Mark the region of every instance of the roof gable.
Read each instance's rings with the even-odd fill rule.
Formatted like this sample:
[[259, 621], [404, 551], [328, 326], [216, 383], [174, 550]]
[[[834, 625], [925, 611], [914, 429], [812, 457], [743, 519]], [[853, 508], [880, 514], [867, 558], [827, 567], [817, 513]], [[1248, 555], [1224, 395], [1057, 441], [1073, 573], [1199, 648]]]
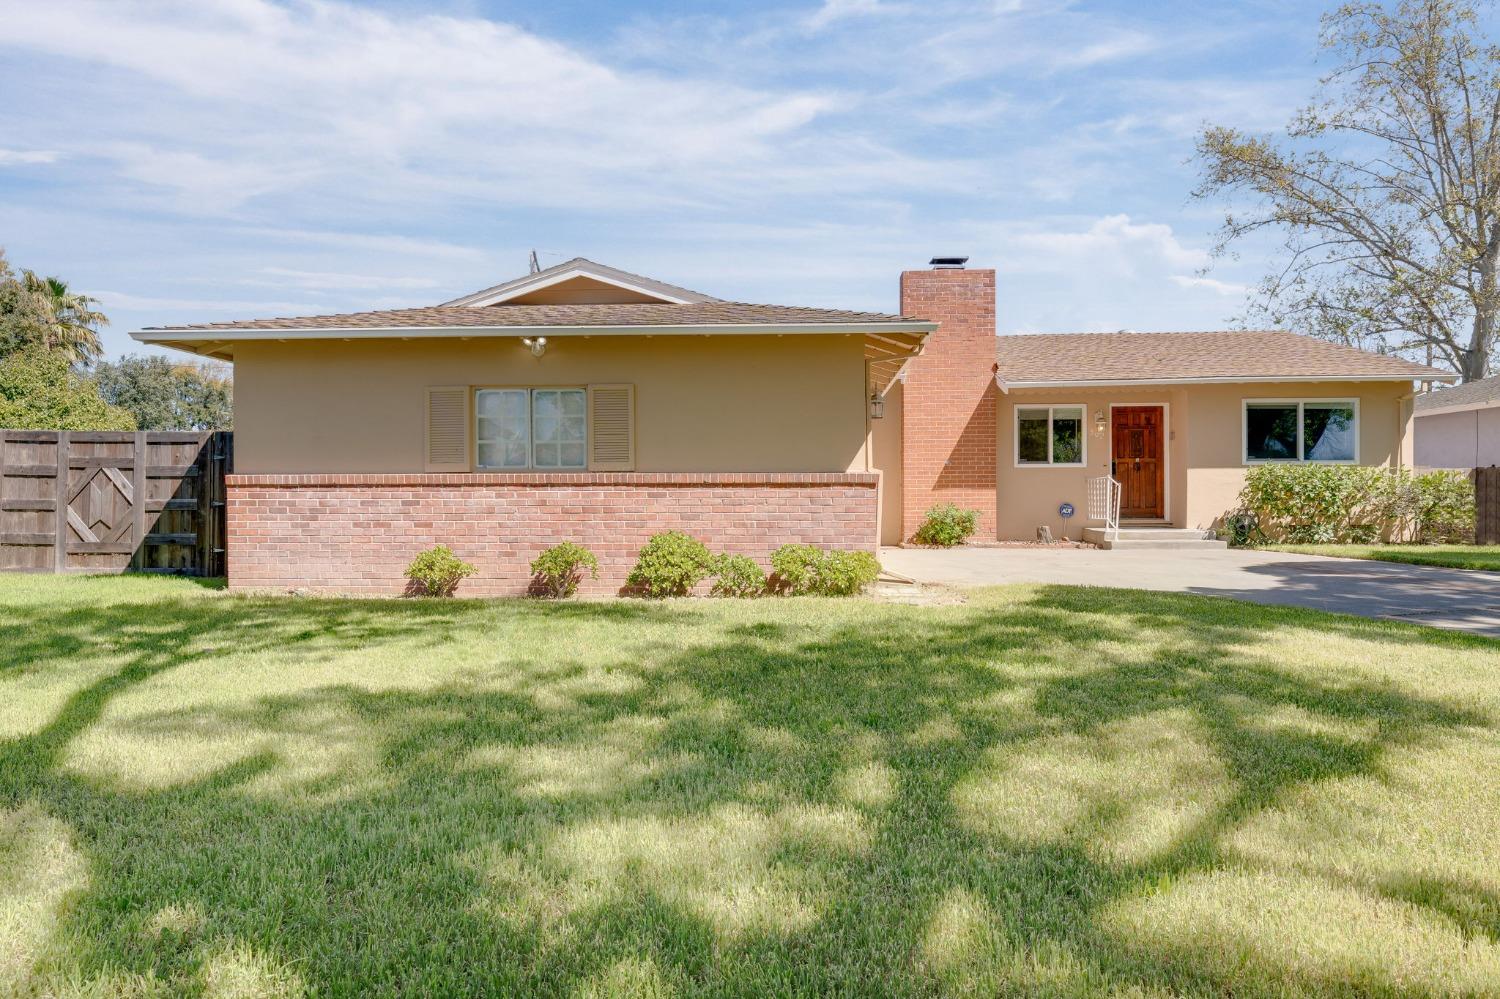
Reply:
[[634, 304], [649, 303], [672, 304], [707, 303], [721, 301], [707, 295], [578, 257], [528, 275], [443, 303], [444, 307], [485, 307], [510, 304], [525, 305], [579, 304]]

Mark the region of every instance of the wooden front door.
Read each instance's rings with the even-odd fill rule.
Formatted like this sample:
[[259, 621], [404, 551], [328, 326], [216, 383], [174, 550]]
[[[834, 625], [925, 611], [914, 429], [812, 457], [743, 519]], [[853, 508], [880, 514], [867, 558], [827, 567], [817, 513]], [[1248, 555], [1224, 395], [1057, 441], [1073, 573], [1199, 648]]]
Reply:
[[1117, 406], [1112, 409], [1112, 473], [1121, 485], [1120, 515], [1122, 519], [1160, 519], [1164, 517], [1164, 415], [1162, 406]]

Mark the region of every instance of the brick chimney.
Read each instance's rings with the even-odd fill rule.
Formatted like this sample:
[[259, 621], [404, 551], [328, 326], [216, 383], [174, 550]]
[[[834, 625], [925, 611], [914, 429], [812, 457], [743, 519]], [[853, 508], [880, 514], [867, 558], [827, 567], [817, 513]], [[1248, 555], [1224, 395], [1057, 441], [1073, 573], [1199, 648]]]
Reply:
[[995, 270], [965, 270], [965, 258], [933, 258], [933, 269], [906, 271], [901, 274], [900, 314], [941, 324], [929, 337], [924, 353], [908, 365], [903, 392], [902, 451], [903, 538], [909, 539], [920, 525], [926, 510], [935, 503], [950, 502], [979, 512], [978, 537], [996, 537], [997, 491], [996, 327]]

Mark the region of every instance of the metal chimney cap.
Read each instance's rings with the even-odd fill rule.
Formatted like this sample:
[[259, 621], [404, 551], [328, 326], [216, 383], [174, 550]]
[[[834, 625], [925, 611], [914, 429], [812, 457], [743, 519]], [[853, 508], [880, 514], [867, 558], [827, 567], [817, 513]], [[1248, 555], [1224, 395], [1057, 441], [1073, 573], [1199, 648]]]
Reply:
[[930, 265], [936, 269], [963, 269], [969, 258], [966, 256], [937, 256], [930, 259]]

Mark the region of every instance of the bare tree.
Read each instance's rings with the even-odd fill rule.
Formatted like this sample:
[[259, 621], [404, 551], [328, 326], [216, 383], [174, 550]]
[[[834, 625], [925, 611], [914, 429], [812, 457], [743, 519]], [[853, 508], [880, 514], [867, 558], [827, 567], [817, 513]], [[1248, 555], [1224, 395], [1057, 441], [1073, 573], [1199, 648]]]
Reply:
[[1274, 231], [1284, 238], [1284, 265], [1265, 279], [1250, 302], [1251, 319], [1370, 348], [1442, 360], [1468, 381], [1486, 376], [1496, 344], [1500, 291], [1500, 49], [1480, 37], [1481, 16], [1494, 8], [1477, 0], [1402, 0], [1398, 4], [1348, 3], [1323, 16], [1322, 44], [1339, 58], [1337, 68], [1322, 80], [1314, 102], [1298, 113], [1281, 139], [1255, 137], [1227, 127], [1206, 127], [1197, 144], [1204, 177], [1194, 196], [1254, 201], [1247, 214], [1229, 213], [1219, 233], [1218, 254], [1257, 232]]

